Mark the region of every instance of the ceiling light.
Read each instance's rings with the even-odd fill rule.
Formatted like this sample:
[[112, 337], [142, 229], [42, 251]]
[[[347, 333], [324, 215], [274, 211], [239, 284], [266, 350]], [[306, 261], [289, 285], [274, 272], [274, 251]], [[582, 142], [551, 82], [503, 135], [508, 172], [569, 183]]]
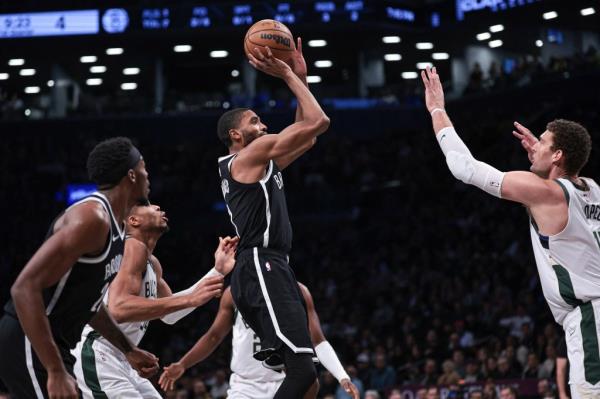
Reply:
[[130, 67], [128, 68], [124, 68], [123, 70], [123, 74], [126, 75], [136, 75], [140, 73], [140, 68], [134, 67]]
[[308, 43], [309, 47], [323, 47], [327, 45], [327, 44], [326, 40], [318, 39], [314, 40], [310, 40]]
[[383, 43], [391, 44], [395, 43], [399, 43], [401, 42], [401, 38], [398, 36], [383, 36], [382, 39]]
[[432, 54], [432, 58], [435, 60], [445, 60], [449, 59], [449, 54], [444, 52], [438, 52]]
[[106, 54], [109, 55], [118, 55], [123, 54], [124, 50], [123, 48], [110, 48], [106, 49]]
[[19, 66], [24, 65], [25, 61], [24, 59], [11, 59], [8, 61], [8, 65], [11, 66]]
[[537, 41], [536, 39], [535, 45], [538, 47], [542, 47], [543, 45], [543, 41], [538, 39]]
[[192, 46], [190, 45], [177, 45], [173, 47], [173, 50], [176, 52], [189, 52], [192, 50]]
[[121, 89], [124, 90], [135, 90], [137, 87], [137, 83], [133, 82], [129, 82], [121, 84]]
[[93, 73], [102, 73], [106, 72], [107, 69], [106, 66], [97, 65], [95, 66], [91, 66], [90, 68], [90, 72]]
[[97, 57], [92, 55], [88, 56], [83, 56], [80, 58], [80, 62], [83, 63], [93, 63], [97, 61]]
[[590, 8], [581, 9], [580, 12], [582, 16], [587, 16], [595, 14], [595, 9], [592, 7], [588, 7]]
[[553, 19], [558, 17], [558, 13], [554, 11], [551, 11], [543, 13], [543, 19], [548, 20]]
[[502, 46], [503, 43], [502, 40], [493, 40], [489, 42], [489, 47], [494, 48]]
[[238, 77], [240, 74], [239, 70], [235, 69], [231, 71], [231, 76], [234, 77]]
[[504, 30], [504, 26], [502, 24], [498, 24], [496, 25], [490, 26], [489, 30], [491, 31], [489, 32], [495, 33], [500, 32]]
[[313, 64], [318, 68], [328, 68], [332, 66], [333, 64], [331, 60], [318, 60]]
[[416, 43], [416, 48], [420, 50], [428, 50], [433, 48], [433, 43], [427, 42], [418, 42], [420, 43]]
[[482, 41], [483, 41], [487, 40], [491, 38], [491, 34], [488, 32], [484, 32], [476, 35], [477, 40]]
[[55, 84], [54, 80], [48, 80], [47, 82], [47, 86], [49, 87], [53, 87]]
[[9, 78], [9, 74], [7, 73], [0, 73], [0, 80], [7, 80]]
[[322, 80], [320, 76], [307, 76], [307, 83], [320, 83]]
[[402, 76], [403, 79], [415, 79], [418, 77], [418, 73], [413, 71], [408, 71], [410, 72], [402, 72], [401, 76]]
[[32, 76], [36, 74], [36, 70], [31, 68], [27, 69], [22, 69], [19, 71], [19, 75], [24, 76]]
[[428, 67], [433, 67], [433, 64], [430, 62], [420, 62], [416, 64], [416, 67], [421, 70], [422, 69], [426, 69]]
[[228, 51], [224, 50], [215, 50], [210, 52], [210, 57], [213, 58], [224, 58], [228, 56], [229, 55]]
[[98, 78], [91, 78], [86, 80], [86, 84], [89, 86], [97, 86], [102, 84], [102, 79]]
[[35, 94], [40, 92], [40, 87], [36, 86], [28, 86], [30, 87], [25, 87], [24, 92], [28, 94]]
[[385, 54], [384, 56], [384, 60], [387, 61], [393, 62], [394, 61], [400, 61], [402, 58], [401, 54], [393, 53], [391, 54]]

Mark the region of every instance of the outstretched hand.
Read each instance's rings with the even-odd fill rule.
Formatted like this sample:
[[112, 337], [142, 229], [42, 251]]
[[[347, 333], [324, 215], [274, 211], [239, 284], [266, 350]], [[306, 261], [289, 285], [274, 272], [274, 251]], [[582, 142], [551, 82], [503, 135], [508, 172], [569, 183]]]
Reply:
[[340, 384], [346, 392], [346, 393], [352, 397], [352, 399], [360, 399], [360, 394], [356, 386], [348, 379], [344, 379], [342, 380], [341, 380]]
[[289, 64], [293, 72], [301, 79], [305, 79], [308, 73], [307, 70], [307, 65], [305, 60], [303, 56], [302, 45], [302, 41], [299, 36], [297, 39], [297, 44], [296, 48], [293, 52], [291, 57], [289, 61]]
[[170, 366], [164, 367], [164, 370], [159, 379], [159, 385], [164, 391], [168, 391], [173, 390], [175, 382], [182, 376], [185, 371], [185, 367], [179, 362], [174, 362]]
[[251, 51], [253, 52], [247, 54], [250, 64], [258, 70], [275, 77], [283, 79], [286, 75], [288, 73], [292, 71], [289, 65], [274, 56], [270, 48], [265, 46], [265, 50], [263, 53], [257, 46]]
[[238, 242], [240, 241], [238, 236], [231, 238], [228, 236], [224, 238], [219, 237], [219, 244], [216, 250], [214, 255], [215, 259], [215, 268], [220, 274], [226, 275], [231, 272], [235, 264], [235, 254]]
[[444, 109], [444, 94], [442, 85], [438, 74], [435, 67], [432, 68], [428, 67], [425, 70], [421, 71], [421, 75], [425, 88], [425, 100], [427, 109], [430, 113], [437, 108]]
[[530, 130], [523, 126], [519, 123], [515, 121], [514, 124], [515, 130], [512, 132], [515, 137], [520, 140], [522, 147], [527, 151], [529, 162], [533, 163], [534, 146], [540, 141], [532, 134]]

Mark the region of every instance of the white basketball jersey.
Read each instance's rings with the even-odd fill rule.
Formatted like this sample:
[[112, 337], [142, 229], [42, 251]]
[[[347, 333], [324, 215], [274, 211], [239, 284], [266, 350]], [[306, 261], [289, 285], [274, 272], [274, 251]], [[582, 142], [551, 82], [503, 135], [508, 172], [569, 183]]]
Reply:
[[236, 309], [234, 319], [232, 346], [232, 356], [230, 368], [232, 372], [247, 380], [266, 382], [275, 382], [282, 381], [285, 377], [284, 373], [277, 372], [264, 367], [260, 361], [254, 359], [253, 354], [261, 349], [261, 343], [259, 338], [251, 328], [244, 321], [240, 313]]
[[581, 179], [587, 183], [587, 187], [579, 187], [569, 180], [564, 178], [557, 180], [564, 190], [568, 205], [568, 219], [566, 227], [558, 234], [550, 236], [543, 236], [538, 234], [534, 219], [530, 228], [533, 249], [544, 295], [557, 322], [561, 325], [566, 315], [579, 305], [600, 297], [600, 187], [590, 178]]
[[[157, 276], [150, 261], [147, 261], [146, 271], [144, 274], [140, 291], [138, 295], [145, 298], [156, 299], [157, 297]], [[137, 321], [135, 322], [130, 322], [118, 323], [118, 326], [133, 344], [137, 346], [142, 339], [148, 327], [149, 321]], [[82, 334], [82, 340], [86, 338], [89, 332], [93, 330], [90, 325], [86, 325]], [[108, 297], [110, 290], [110, 285], [103, 299], [104, 303], [108, 306]], [[105, 338], [101, 337], [98, 339], [106, 344], [111, 345]]]

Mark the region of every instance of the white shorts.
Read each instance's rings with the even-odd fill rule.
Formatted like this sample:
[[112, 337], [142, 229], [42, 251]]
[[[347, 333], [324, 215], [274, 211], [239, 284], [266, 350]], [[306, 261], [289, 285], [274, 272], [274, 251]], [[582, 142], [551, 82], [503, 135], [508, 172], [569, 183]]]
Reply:
[[566, 316], [563, 322], [567, 347], [567, 351], [570, 367], [569, 382], [573, 399], [594, 398], [600, 398], [600, 352], [599, 348], [600, 314], [600, 301], [595, 300], [578, 306]]
[[88, 337], [84, 337], [71, 352], [76, 359], [74, 370], [78, 386], [83, 394], [83, 398], [90, 399], [103, 395], [109, 398], [154, 398], [158, 399], [162, 397], [148, 379], [141, 377], [130, 365], [123, 353], [109, 344], [105, 344], [102, 340], [97, 339], [97, 333], [90, 333]]
[[232, 373], [230, 379], [230, 388], [227, 393], [229, 399], [272, 399], [277, 391], [283, 380], [266, 382], [245, 379], [234, 373]]

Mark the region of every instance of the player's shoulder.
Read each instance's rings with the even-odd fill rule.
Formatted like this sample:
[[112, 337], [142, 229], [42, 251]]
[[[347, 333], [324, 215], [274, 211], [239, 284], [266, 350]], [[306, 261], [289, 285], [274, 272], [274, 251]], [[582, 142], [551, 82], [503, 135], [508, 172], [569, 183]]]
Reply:
[[61, 228], [66, 226], [93, 231], [97, 233], [110, 228], [110, 216], [104, 206], [100, 202], [94, 201], [86, 201], [74, 205], [67, 209], [65, 212], [57, 222], [57, 227]]

